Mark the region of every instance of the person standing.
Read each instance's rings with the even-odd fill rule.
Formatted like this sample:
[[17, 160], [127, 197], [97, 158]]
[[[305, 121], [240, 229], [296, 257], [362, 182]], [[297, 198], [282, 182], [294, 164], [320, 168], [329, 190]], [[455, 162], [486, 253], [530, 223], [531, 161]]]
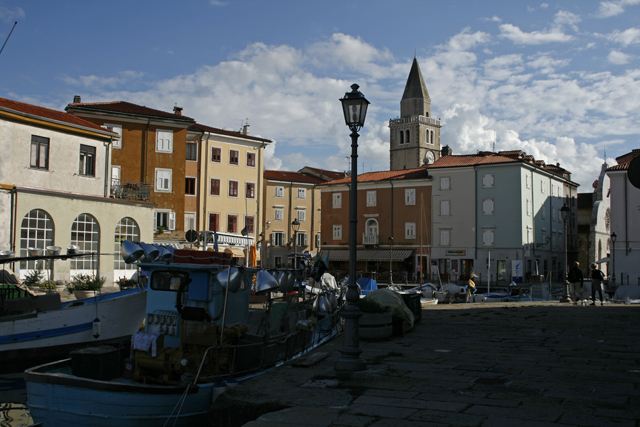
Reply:
[[[585, 306], [584, 305], [583, 290], [582, 292], [584, 278], [582, 270], [580, 270], [579, 266], [579, 262], [575, 261], [573, 265], [568, 274], [568, 279], [570, 283], [570, 287], [569, 298], [576, 297], [580, 298], [581, 305]], [[573, 300], [573, 305], [577, 305], [577, 298]]]
[[591, 273], [592, 283], [591, 287], [592, 301], [591, 305], [596, 305], [596, 289], [599, 294], [602, 307], [604, 305], [603, 290], [603, 284], [604, 276], [602, 272], [597, 268], [597, 263], [591, 263]]

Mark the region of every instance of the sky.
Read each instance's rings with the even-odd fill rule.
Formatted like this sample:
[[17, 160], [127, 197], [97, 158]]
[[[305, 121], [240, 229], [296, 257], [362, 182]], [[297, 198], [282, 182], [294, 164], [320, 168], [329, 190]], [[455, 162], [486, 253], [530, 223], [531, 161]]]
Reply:
[[37, 1], [0, 1], [0, 42], [7, 42], [0, 54], [0, 96], [62, 111], [79, 94], [83, 102], [126, 101], [169, 112], [177, 105], [184, 108], [183, 114], [209, 126], [237, 131], [249, 123], [252, 135], [274, 141], [266, 150], [265, 166], [269, 169], [298, 170], [305, 166], [341, 171], [349, 170], [350, 139], [339, 101], [355, 82], [371, 104], [359, 138], [358, 173], [389, 169], [389, 120], [399, 117], [401, 98], [414, 56], [418, 60], [431, 99], [432, 117], [441, 119], [441, 144], [450, 146], [454, 154], [473, 154], [481, 150], [521, 150], [548, 163], [557, 163], [572, 173], [572, 180], [580, 184], [579, 192], [590, 192], [605, 160], [612, 166], [616, 157], [640, 147], [640, 0], [583, 1], [461, 0], [339, 0], [309, 1], [291, 0], [208, 0], [135, 2], [115, 0], [100, 2], [79, 0]]

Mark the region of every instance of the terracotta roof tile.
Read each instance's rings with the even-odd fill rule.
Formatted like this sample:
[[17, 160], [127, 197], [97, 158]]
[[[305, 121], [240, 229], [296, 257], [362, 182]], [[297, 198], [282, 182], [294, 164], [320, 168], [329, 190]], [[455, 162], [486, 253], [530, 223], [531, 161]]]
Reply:
[[[358, 175], [357, 180], [359, 182], [370, 182], [390, 180], [411, 179], [429, 178], [430, 176], [426, 168], [422, 167], [420, 168], [395, 171], [384, 171], [372, 172]], [[336, 184], [351, 183], [351, 177], [344, 178], [328, 182], [323, 184]]]
[[271, 143], [272, 140], [262, 138], [243, 134], [244, 133], [239, 132], [221, 129], [204, 125], [199, 123], [195, 123], [188, 128], [189, 131], [203, 132], [207, 132], [237, 137], [240, 137], [248, 139], [267, 143]]
[[306, 183], [318, 184], [324, 181], [314, 176], [298, 172], [292, 171], [268, 170], [264, 170], [264, 178], [270, 180]]
[[163, 118], [191, 122], [196, 122], [192, 118], [146, 107], [123, 101], [112, 101], [110, 102], [80, 103], [72, 103], [68, 104], [65, 110], [74, 109], [86, 111], [96, 111], [130, 115]]
[[321, 169], [307, 166], [308, 167], [302, 168], [312, 170], [318, 173], [326, 176], [334, 180], [339, 179], [344, 177], [344, 172], [340, 172]]
[[489, 152], [482, 152], [478, 154], [466, 155], [449, 155], [440, 157], [437, 161], [426, 167], [430, 169], [452, 167], [457, 167], [478, 165], [485, 164], [493, 164], [517, 162], [520, 160], [498, 154]]
[[624, 162], [607, 168], [607, 171], [626, 170], [628, 170], [630, 162]]
[[0, 107], [22, 113], [60, 122], [64, 122], [74, 126], [78, 126], [97, 130], [103, 133], [110, 133], [117, 134], [90, 122], [65, 112], [50, 109], [0, 97]]

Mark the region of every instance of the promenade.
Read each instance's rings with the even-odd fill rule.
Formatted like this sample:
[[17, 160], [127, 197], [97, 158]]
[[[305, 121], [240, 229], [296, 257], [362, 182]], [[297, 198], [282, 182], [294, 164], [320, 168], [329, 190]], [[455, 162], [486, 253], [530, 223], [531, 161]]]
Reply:
[[304, 357], [326, 357], [309, 368], [288, 363], [227, 391], [215, 401], [213, 426], [273, 427], [277, 426], [424, 427], [444, 426], [521, 427], [564, 426], [619, 426], [640, 427], [640, 306], [612, 304], [582, 307], [552, 302], [515, 302], [511, 303], [443, 304], [423, 309], [421, 321], [407, 335], [380, 342], [361, 342], [362, 358], [369, 364], [366, 371], [346, 374], [332, 369], [344, 339], [340, 337]]

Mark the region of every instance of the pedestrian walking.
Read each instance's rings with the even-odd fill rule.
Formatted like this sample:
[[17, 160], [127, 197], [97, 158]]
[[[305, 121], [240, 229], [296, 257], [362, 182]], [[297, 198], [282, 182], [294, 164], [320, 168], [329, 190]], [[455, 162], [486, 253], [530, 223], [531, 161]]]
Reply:
[[579, 266], [579, 262], [575, 261], [573, 265], [568, 274], [568, 279], [570, 283], [570, 287], [569, 298], [573, 300], [573, 305], [577, 305], [578, 299], [584, 307], [583, 288], [583, 280], [584, 278], [582, 270], [580, 270]]
[[597, 263], [591, 263], [591, 273], [592, 283], [591, 287], [592, 301], [591, 305], [596, 305], [596, 290], [599, 294], [601, 303], [601, 306], [604, 305], [603, 290], [603, 284], [604, 276], [602, 272], [598, 268]]

